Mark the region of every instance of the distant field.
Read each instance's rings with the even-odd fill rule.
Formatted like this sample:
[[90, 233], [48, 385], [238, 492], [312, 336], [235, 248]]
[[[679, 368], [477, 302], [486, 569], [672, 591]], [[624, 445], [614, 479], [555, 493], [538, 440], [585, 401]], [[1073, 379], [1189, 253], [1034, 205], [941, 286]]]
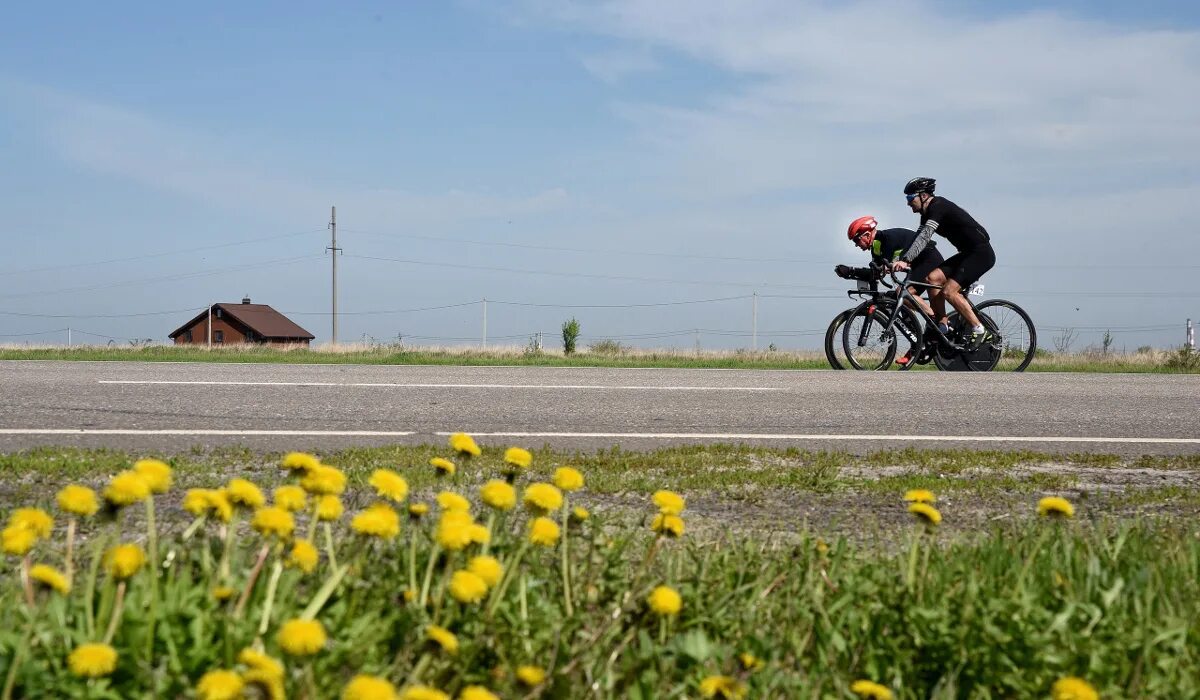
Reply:
[[[545, 350], [535, 353], [514, 346], [490, 348], [381, 346], [346, 344], [334, 347], [320, 346], [315, 348], [223, 347], [211, 349], [203, 346], [181, 347], [156, 345], [143, 347], [78, 346], [74, 347], [0, 345], [0, 360], [132, 361], [406, 365], [427, 364], [488, 366], [493, 365], [758, 369], [829, 369], [821, 351], [684, 350], [672, 349], [651, 350], [624, 348], [602, 352], [584, 350], [566, 357], [559, 350]], [[1200, 353], [1177, 350], [1153, 350], [1139, 353], [1044, 353], [1035, 358], [1027, 371], [1177, 373], [1200, 373]]]

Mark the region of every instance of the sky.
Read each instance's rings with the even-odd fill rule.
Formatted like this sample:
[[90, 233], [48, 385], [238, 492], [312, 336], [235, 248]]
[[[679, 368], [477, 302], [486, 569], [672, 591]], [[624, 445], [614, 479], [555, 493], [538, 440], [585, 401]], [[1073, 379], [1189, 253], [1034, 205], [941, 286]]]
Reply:
[[0, 343], [67, 343], [99, 343], [158, 342], [210, 303], [251, 299], [280, 309], [324, 342], [331, 340], [330, 211], [337, 206], [339, 341], [448, 345], [482, 343], [485, 315], [488, 344], [525, 346], [536, 332], [552, 347], [564, 319], [579, 319], [584, 344], [605, 338], [640, 347], [817, 348], [830, 318], [850, 304], [832, 266], [867, 262], [844, 235], [850, 220], [871, 213], [885, 226], [917, 227], [900, 191], [911, 176], [937, 177], [939, 192], [969, 210], [991, 233], [999, 264], [984, 279], [986, 296], [1013, 299], [1031, 313], [1045, 347], [1068, 328], [1081, 350], [1111, 330], [1117, 349], [1179, 346], [1187, 318], [1200, 319], [1200, 234], [1193, 222], [1200, 191], [1200, 11], [1194, 3], [1040, 2], [615, 0], [604, 2], [455, 2], [19, 4], [7, 10], [0, 43]]

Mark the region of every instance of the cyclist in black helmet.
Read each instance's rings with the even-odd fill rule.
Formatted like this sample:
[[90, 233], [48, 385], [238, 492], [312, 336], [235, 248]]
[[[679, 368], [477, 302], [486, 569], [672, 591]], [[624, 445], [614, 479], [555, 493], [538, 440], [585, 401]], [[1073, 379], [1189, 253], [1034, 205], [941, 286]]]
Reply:
[[935, 179], [919, 177], [909, 181], [903, 189], [911, 211], [921, 214], [920, 226], [915, 239], [908, 249], [892, 267], [897, 270], [907, 270], [930, 242], [935, 233], [944, 237], [959, 251], [948, 258], [928, 275], [926, 282], [942, 286], [941, 291], [931, 290], [931, 304], [940, 323], [944, 328], [948, 321], [945, 308], [947, 300], [971, 327], [969, 346], [972, 350], [991, 339], [991, 333], [985, 329], [965, 298], [963, 290], [967, 289], [995, 265], [996, 260], [988, 232], [966, 211], [949, 200], [934, 195]]

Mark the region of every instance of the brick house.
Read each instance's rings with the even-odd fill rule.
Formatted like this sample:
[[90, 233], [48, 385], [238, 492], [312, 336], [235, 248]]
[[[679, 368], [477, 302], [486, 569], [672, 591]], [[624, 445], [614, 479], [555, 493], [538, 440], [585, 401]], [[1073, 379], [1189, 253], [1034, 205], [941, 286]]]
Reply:
[[211, 312], [212, 335], [211, 340], [213, 345], [245, 344], [286, 345], [308, 345], [316, 337], [268, 305], [254, 303], [247, 297], [239, 304], [216, 303], [168, 335], [176, 345], [196, 344], [205, 346], [209, 341], [209, 321]]

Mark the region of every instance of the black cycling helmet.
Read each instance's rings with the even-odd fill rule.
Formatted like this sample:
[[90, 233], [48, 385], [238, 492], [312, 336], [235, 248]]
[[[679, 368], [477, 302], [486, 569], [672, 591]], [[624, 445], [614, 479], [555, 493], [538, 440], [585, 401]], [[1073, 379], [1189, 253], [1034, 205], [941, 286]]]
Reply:
[[932, 178], [918, 177], [912, 179], [904, 186], [904, 195], [913, 195], [921, 193], [928, 193], [932, 195], [935, 191], [936, 181]]

